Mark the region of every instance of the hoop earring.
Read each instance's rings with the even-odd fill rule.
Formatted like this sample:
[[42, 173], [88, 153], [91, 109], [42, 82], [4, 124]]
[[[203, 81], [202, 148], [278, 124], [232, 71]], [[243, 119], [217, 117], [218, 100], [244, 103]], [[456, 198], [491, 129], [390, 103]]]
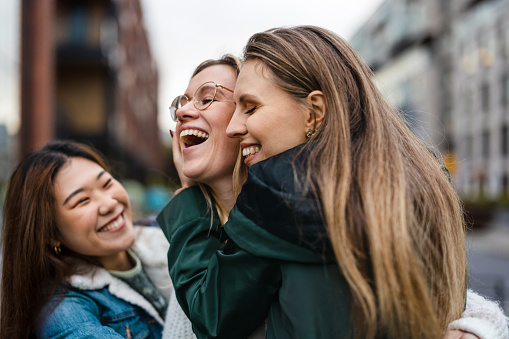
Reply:
[[311, 130], [306, 133], [306, 138], [308, 138], [308, 139], [312, 137], [317, 131], [316, 127], [315, 129]]
[[56, 255], [59, 255], [61, 253], [61, 249], [60, 245], [58, 246], [54, 246], [53, 249]]

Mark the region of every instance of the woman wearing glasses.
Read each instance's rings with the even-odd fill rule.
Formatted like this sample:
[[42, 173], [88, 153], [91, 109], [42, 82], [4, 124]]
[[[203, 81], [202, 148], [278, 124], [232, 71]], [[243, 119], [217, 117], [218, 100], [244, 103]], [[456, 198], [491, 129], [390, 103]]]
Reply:
[[[173, 157], [182, 185], [182, 189], [196, 185], [202, 198], [198, 201], [188, 200], [189, 205], [205, 201], [205, 208], [211, 213], [201, 221], [208, 227], [208, 236], [219, 243], [219, 227], [226, 222], [227, 216], [235, 201], [235, 196], [232, 177], [239, 152], [239, 141], [226, 136], [226, 129], [235, 109], [233, 98], [233, 91], [240, 68], [239, 60], [230, 55], [226, 55], [217, 60], [208, 60], [199, 65], [193, 73], [185, 94], [176, 97], [170, 108], [172, 119], [177, 122], [173, 136]], [[174, 294], [171, 299], [165, 326], [164, 338], [168, 339], [183, 338], [182, 331], [191, 332], [191, 323], [181, 309]], [[250, 332], [250, 338], [264, 338], [265, 327], [262, 320], [258, 329]], [[179, 324], [178, 328], [172, 324]]]
[[[219, 239], [210, 230], [210, 214], [201, 190], [194, 187], [181, 191], [157, 218], [171, 242], [169, 254], [170, 271], [179, 301], [191, 319], [198, 337], [244, 338], [268, 315], [267, 338], [300, 338], [384, 337], [433, 338], [443, 335], [447, 324], [460, 316], [464, 306], [466, 291], [463, 221], [459, 201], [437, 162], [389, 108], [373, 84], [369, 70], [343, 40], [325, 30], [313, 27], [298, 27], [291, 29], [276, 29], [253, 36], [246, 48], [246, 63], [240, 74], [235, 91], [236, 111], [228, 129], [229, 136], [240, 139], [245, 164], [251, 167], [248, 179]], [[185, 142], [182, 152], [185, 172], [192, 170], [185, 162], [194, 158], [184, 150], [194, 146]], [[181, 109], [182, 125], [186, 127], [189, 113]], [[213, 226], [221, 219], [213, 213]]]

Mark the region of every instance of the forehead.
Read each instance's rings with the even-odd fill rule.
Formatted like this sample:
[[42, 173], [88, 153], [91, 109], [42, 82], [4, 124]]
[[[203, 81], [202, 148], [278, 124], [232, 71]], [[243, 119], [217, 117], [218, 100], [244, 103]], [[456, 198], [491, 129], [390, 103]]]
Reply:
[[55, 177], [55, 190], [58, 196], [59, 193], [65, 194], [70, 191], [76, 190], [86, 183], [91, 178], [97, 177], [98, 174], [104, 170], [100, 165], [90, 160], [78, 157], [72, 157], [59, 171]]
[[273, 82], [271, 79], [271, 71], [266, 67], [259, 61], [255, 60], [248, 60], [241, 69], [237, 82], [234, 95], [237, 100], [240, 96], [247, 93], [262, 91], [279, 89]]
[[210, 81], [226, 86], [227, 88], [234, 89], [236, 83], [237, 77], [236, 71], [232, 67], [225, 65], [213, 65], [203, 70], [192, 78], [186, 91], [186, 95], [193, 95], [196, 90], [203, 84]]

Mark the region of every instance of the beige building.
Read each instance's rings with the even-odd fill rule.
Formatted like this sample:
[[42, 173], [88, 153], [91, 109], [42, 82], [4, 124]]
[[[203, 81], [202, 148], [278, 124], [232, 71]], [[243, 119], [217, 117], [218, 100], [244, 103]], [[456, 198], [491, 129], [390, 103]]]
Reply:
[[385, 0], [376, 12], [352, 38], [351, 43], [376, 73], [380, 87], [393, 105], [400, 109], [409, 125], [424, 141], [429, 143], [444, 156], [443, 160], [453, 175], [454, 183], [462, 195], [475, 199], [482, 197], [493, 199], [508, 195], [508, 138], [507, 134], [509, 85], [507, 48], [509, 32], [509, 0], [480, 1], [476, 0]]

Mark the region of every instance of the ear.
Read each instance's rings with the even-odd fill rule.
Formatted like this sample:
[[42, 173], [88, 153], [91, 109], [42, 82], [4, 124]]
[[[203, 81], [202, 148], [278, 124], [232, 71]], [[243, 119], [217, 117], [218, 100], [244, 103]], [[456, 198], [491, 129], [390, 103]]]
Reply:
[[309, 115], [306, 121], [306, 130], [312, 131], [319, 128], [324, 119], [326, 112], [326, 104], [324, 95], [322, 91], [317, 90], [310, 92], [306, 99], [311, 109], [309, 112]]

